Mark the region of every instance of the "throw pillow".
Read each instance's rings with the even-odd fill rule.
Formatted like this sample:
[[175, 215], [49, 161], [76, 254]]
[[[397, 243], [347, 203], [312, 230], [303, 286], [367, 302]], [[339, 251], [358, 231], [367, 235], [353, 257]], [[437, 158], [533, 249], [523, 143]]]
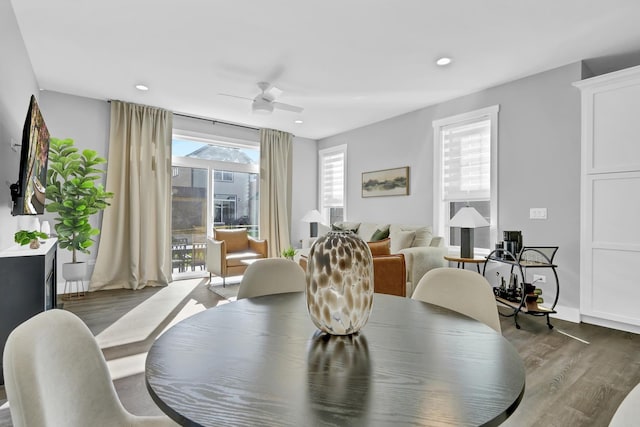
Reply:
[[391, 242], [391, 253], [396, 254], [402, 249], [411, 247], [414, 241], [416, 235], [415, 231], [398, 231], [392, 235], [390, 240]]
[[372, 235], [370, 240], [376, 242], [374, 241], [379, 241], [388, 238], [390, 233], [389, 229], [389, 225], [386, 225], [386, 228], [384, 225], [382, 228], [378, 228]]
[[373, 256], [384, 255], [390, 255], [391, 251], [390, 250], [390, 240], [391, 239], [387, 238], [382, 240], [373, 242], [367, 242]]
[[332, 232], [333, 231], [352, 231], [353, 233], [357, 233], [360, 225], [360, 223], [350, 222], [336, 222], [331, 225]]
[[393, 241], [394, 234], [399, 231], [415, 231], [415, 238], [412, 247], [426, 247], [430, 246], [431, 240], [433, 236], [431, 226], [422, 226], [402, 225], [392, 224], [390, 228], [390, 236]]

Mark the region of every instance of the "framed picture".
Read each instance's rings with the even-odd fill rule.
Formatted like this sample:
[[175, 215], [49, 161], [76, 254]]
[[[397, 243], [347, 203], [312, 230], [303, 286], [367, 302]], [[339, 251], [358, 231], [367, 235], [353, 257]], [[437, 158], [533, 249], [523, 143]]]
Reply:
[[396, 196], [409, 194], [409, 167], [403, 167], [362, 173], [362, 197]]

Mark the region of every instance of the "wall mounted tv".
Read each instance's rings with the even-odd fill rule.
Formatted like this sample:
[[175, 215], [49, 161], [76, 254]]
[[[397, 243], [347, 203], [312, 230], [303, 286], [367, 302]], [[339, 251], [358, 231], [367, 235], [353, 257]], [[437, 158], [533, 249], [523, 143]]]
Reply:
[[13, 203], [12, 215], [35, 215], [44, 213], [49, 144], [50, 135], [34, 95], [32, 94], [23, 130], [20, 161], [19, 176], [18, 181], [10, 186]]

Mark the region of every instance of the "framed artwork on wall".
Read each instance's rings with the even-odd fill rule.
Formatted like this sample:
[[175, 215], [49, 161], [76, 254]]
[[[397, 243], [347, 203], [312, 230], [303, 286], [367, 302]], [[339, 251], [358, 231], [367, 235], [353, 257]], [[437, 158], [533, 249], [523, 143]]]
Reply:
[[362, 197], [400, 196], [409, 194], [409, 166], [368, 172], [362, 172]]

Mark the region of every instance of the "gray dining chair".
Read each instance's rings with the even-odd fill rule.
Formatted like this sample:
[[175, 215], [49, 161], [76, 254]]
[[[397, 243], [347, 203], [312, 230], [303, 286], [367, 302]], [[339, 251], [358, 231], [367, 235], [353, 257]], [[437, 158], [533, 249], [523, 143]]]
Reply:
[[490, 285], [484, 277], [476, 272], [468, 270], [453, 268], [437, 268], [429, 271], [420, 280], [411, 298], [444, 307], [459, 312], [486, 324], [501, 334], [500, 321], [494, 294]]
[[254, 261], [247, 267], [241, 280], [238, 292], [237, 299], [247, 298], [272, 294], [304, 291], [306, 287], [306, 275], [303, 269], [294, 261], [283, 258], [267, 258]]
[[63, 426], [68, 427], [103, 426], [132, 426], [145, 427], [178, 425], [165, 416], [135, 416], [127, 411], [118, 398], [103, 354], [91, 332], [81, 319], [70, 312], [54, 309], [36, 315], [15, 328], [7, 339], [3, 356], [3, 368], [6, 391], [13, 425], [19, 427]]
[[609, 427], [629, 427], [638, 426], [640, 423], [640, 382], [627, 395], [619, 406], [610, 422]]

